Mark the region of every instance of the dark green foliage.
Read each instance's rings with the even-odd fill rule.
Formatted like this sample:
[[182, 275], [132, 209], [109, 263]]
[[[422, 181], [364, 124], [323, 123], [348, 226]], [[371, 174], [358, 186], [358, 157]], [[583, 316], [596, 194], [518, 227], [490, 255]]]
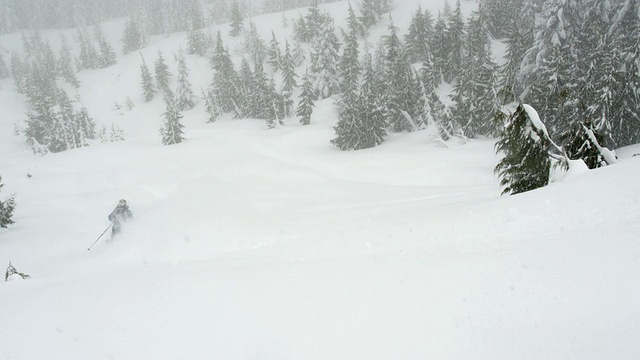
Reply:
[[289, 47], [289, 43], [287, 41], [285, 44], [285, 53], [282, 59], [282, 92], [283, 100], [284, 116], [290, 116], [293, 111], [293, 104], [292, 93], [293, 89], [297, 86], [296, 78], [298, 77], [295, 71], [295, 64], [293, 59], [290, 53]]
[[262, 39], [258, 33], [257, 29], [254, 23], [250, 20], [249, 27], [250, 27], [249, 31], [245, 33], [244, 40], [244, 45], [245, 51], [249, 56], [252, 62], [255, 63], [259, 62], [262, 63], [267, 56], [267, 47]]
[[274, 71], [278, 71], [281, 67], [282, 59], [282, 55], [279, 47], [279, 43], [276, 38], [274, 33], [272, 30], [272, 38], [269, 47], [267, 51], [268, 61]]
[[10, 76], [10, 72], [5, 62], [2, 54], [0, 54], [0, 79], [4, 79], [9, 77]]
[[384, 58], [382, 68], [386, 89], [384, 97], [385, 108], [385, 115], [394, 132], [415, 131], [422, 121], [420, 118], [422, 108], [420, 98], [422, 93], [418, 90], [418, 80], [408, 60], [404, 47], [397, 34], [397, 29], [393, 24], [389, 26], [390, 34], [383, 37], [384, 49]]
[[209, 116], [208, 123], [213, 123], [222, 115], [222, 111], [217, 104], [217, 101], [214, 96], [212, 91], [209, 91], [205, 94], [203, 90], [203, 98], [205, 101], [205, 110]]
[[517, 194], [545, 186], [549, 183], [550, 169], [551, 162], [549, 156], [550, 141], [544, 132], [533, 124], [524, 106], [521, 103], [509, 119], [505, 129], [496, 145], [496, 153], [502, 153], [506, 156], [496, 165], [494, 172], [500, 176], [500, 183], [503, 188], [502, 194]]
[[228, 52], [225, 48], [221, 38], [221, 34], [218, 32], [215, 48], [210, 63], [215, 76], [212, 85], [212, 92], [218, 106], [223, 112], [237, 111], [237, 105], [235, 101], [239, 96], [237, 75], [233, 67], [233, 64]]
[[495, 65], [492, 59], [488, 33], [482, 18], [482, 13], [475, 12], [472, 16], [469, 23], [469, 31], [466, 38], [464, 52], [464, 63], [455, 82], [453, 94], [451, 97], [454, 103], [451, 113], [453, 120], [460, 124], [464, 131], [466, 137], [474, 138], [478, 135], [496, 135], [497, 131], [493, 125], [493, 120], [499, 109], [496, 92], [497, 82], [495, 71]]
[[94, 32], [96, 40], [99, 45], [100, 53], [98, 57], [97, 65], [101, 68], [105, 68], [114, 65], [117, 61], [115, 52], [110, 44], [103, 34], [101, 29], [99, 25], [97, 25]]
[[155, 80], [159, 90], [162, 91], [165, 97], [170, 93], [172, 93], [169, 86], [169, 78], [171, 74], [163, 56], [161, 51], [158, 51], [158, 57], [155, 62], [154, 72], [155, 74]]
[[187, 36], [188, 40], [187, 45], [187, 54], [197, 54], [201, 56], [205, 56], [211, 45], [211, 39], [206, 36], [202, 31], [197, 31], [194, 27], [190, 27]]
[[138, 18], [134, 16], [129, 18], [126, 23], [124, 32], [122, 40], [123, 48], [123, 53], [126, 54], [140, 49], [146, 46], [146, 40], [145, 35], [141, 26]]
[[362, 0], [361, 5], [361, 10], [362, 16], [361, 14], [360, 20], [364, 27], [368, 29], [373, 25], [377, 23], [378, 17], [376, 13], [375, 4], [376, 0]]
[[195, 106], [193, 99], [193, 92], [191, 86], [191, 84], [188, 79], [188, 70], [186, 64], [184, 53], [181, 50], [178, 57], [178, 83], [176, 93], [177, 98], [175, 105], [178, 111], [183, 111], [191, 109]]
[[299, 118], [299, 120], [302, 125], [306, 125], [310, 124], [311, 119], [311, 115], [313, 111], [314, 104], [316, 97], [313, 86], [310, 79], [309, 75], [307, 70], [302, 79], [301, 91], [298, 104], [296, 111], [296, 114]]
[[[6, 228], [15, 222], [11, 219], [16, 206], [15, 202], [15, 198], [13, 195], [3, 201], [0, 197], [0, 228]], [[2, 178], [0, 175], [0, 192], [4, 185], [2, 182]]]
[[598, 131], [590, 120], [586, 119], [585, 121], [573, 124], [569, 131], [561, 136], [561, 140], [564, 145], [565, 151], [571, 160], [582, 159], [590, 169], [594, 169], [608, 165], [607, 160], [602, 152], [609, 150], [602, 147], [605, 142], [604, 136]]
[[237, 1], [234, 1], [232, 5], [231, 20], [231, 29], [229, 35], [233, 37], [240, 35], [243, 25], [243, 17], [238, 6]]
[[151, 101], [154, 97], [157, 90], [153, 81], [153, 78], [145, 62], [144, 57], [142, 57], [141, 72], [141, 83], [143, 91], [143, 96], [145, 101], [147, 102]]
[[446, 46], [448, 47], [447, 52], [446, 63], [443, 69], [443, 80], [446, 82], [452, 82], [458, 74], [462, 66], [464, 55], [465, 25], [461, 10], [460, 0], [457, 0], [455, 8], [445, 30]]
[[163, 115], [165, 121], [160, 131], [162, 136], [162, 145], [171, 145], [179, 143], [185, 139], [182, 136], [184, 126], [180, 123], [180, 119], [184, 116], [177, 110], [172, 102], [168, 101], [166, 104], [166, 111]]
[[407, 33], [404, 38], [407, 53], [409, 61], [412, 63], [423, 61], [431, 61], [431, 55], [430, 46], [433, 29], [431, 14], [426, 10], [423, 14], [421, 7], [419, 7], [413, 16]]
[[314, 88], [319, 98], [327, 98], [339, 92], [338, 65], [340, 42], [335, 34], [335, 30], [332, 18], [328, 21], [323, 23], [319, 36], [315, 38], [313, 46], [311, 61], [311, 71], [314, 78]]
[[77, 78], [75, 69], [73, 68], [71, 50], [67, 42], [66, 38], [62, 33], [61, 38], [61, 47], [60, 56], [58, 62], [58, 69], [59, 73], [68, 83], [76, 88], [78, 88], [80, 84]]

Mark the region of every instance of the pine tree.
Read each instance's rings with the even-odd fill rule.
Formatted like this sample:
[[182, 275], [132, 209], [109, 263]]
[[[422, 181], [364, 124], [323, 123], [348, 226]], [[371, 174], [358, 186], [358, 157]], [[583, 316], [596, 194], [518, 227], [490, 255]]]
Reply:
[[78, 88], [80, 84], [77, 78], [76, 73], [72, 66], [72, 58], [70, 46], [68, 45], [66, 37], [61, 33], [61, 47], [60, 56], [58, 62], [58, 69], [60, 74], [68, 83], [76, 88]]
[[156, 84], [158, 85], [158, 89], [162, 91], [165, 97], [172, 93], [169, 86], [169, 77], [172, 75], [169, 70], [167, 64], [166, 66], [165, 61], [161, 51], [158, 51], [158, 57], [155, 63], [155, 76]]
[[366, 32], [365, 26], [364, 26], [356, 16], [354, 11], [350, 3], [349, 4], [348, 11], [347, 24], [349, 29], [356, 32], [357, 36], [364, 37]]
[[249, 26], [249, 31], [245, 33], [244, 41], [244, 45], [245, 51], [249, 56], [253, 63], [262, 63], [265, 59], [267, 55], [267, 48], [263, 40], [258, 33], [257, 29], [253, 21], [250, 21]]
[[301, 91], [297, 108], [296, 110], [296, 114], [299, 118], [300, 123], [303, 125], [309, 125], [311, 120], [311, 115], [313, 111], [314, 104], [316, 97], [312, 83], [307, 69], [302, 79]]
[[293, 48], [291, 54], [293, 60], [296, 67], [302, 65], [302, 64], [307, 58], [306, 52], [302, 47], [302, 46], [299, 42], [295, 41], [293, 45]]
[[311, 69], [314, 79], [314, 89], [320, 98], [328, 98], [339, 91], [338, 66], [340, 43], [335, 34], [335, 30], [333, 24], [333, 20], [324, 23], [319, 37], [315, 40], [313, 49]]
[[86, 139], [95, 139], [96, 135], [95, 126], [96, 128], [95, 120], [90, 116], [86, 107], [82, 107], [80, 111], [75, 115], [75, 121], [78, 127], [79, 131], [79, 135], [80, 141], [86, 143]]
[[498, 163], [494, 171], [501, 177], [500, 183], [504, 188], [502, 194], [516, 194], [546, 186], [549, 182], [549, 176], [551, 162], [548, 154], [550, 146], [550, 142], [544, 128], [530, 116], [536, 111], [528, 105], [520, 104], [509, 120], [505, 129], [496, 145], [496, 152], [504, 153], [505, 157]]
[[190, 0], [187, 5], [188, 27], [190, 29], [200, 30], [206, 26], [206, 23], [201, 4], [199, 0]]
[[376, 24], [378, 19], [376, 12], [375, 5], [375, 0], [361, 0], [361, 10], [362, 16], [361, 14], [360, 20], [364, 27], [367, 29]]
[[239, 35], [241, 33], [243, 25], [243, 18], [236, 0], [235, 2], [234, 0], [232, 7], [231, 18], [231, 29], [229, 33], [230, 36], [235, 37]]
[[439, 85], [443, 79], [448, 59], [448, 49], [447, 45], [448, 43], [446, 31], [446, 20], [442, 13], [439, 13], [434, 26], [432, 40], [430, 47], [432, 57], [433, 67], [432, 72], [433, 80], [436, 85]]
[[551, 132], [558, 135], [564, 133], [570, 125], [582, 117], [579, 100], [579, 80], [575, 46], [575, 35], [579, 32], [580, 17], [579, 13], [581, 7], [577, 0], [550, 0], [545, 3], [541, 17], [543, 21], [539, 22], [534, 39], [534, 46], [526, 52], [521, 70], [525, 88], [521, 99], [530, 103], [542, 116]]
[[432, 21], [430, 13], [426, 10], [424, 14], [420, 6], [419, 6], [411, 21], [408, 31], [404, 38], [407, 54], [410, 62], [412, 63], [430, 60], [430, 52], [429, 45], [431, 41]]
[[345, 49], [340, 60], [340, 88], [341, 92], [339, 120], [334, 128], [337, 137], [330, 142], [342, 150], [352, 150], [361, 148], [361, 141], [359, 131], [362, 127], [361, 111], [359, 97], [359, 90], [358, 77], [360, 73], [358, 46], [357, 35], [356, 29], [351, 28], [349, 33], [345, 35]]
[[171, 145], [179, 143], [186, 139], [182, 138], [184, 126], [179, 122], [183, 115], [175, 107], [170, 101], [165, 104], [167, 105], [166, 110], [163, 116], [165, 120], [163, 126], [161, 130], [162, 140], [162, 145]]
[[[6, 228], [10, 225], [15, 223], [12, 219], [15, 209], [16, 205], [15, 200], [15, 196], [13, 195], [3, 201], [0, 197], [0, 228]], [[0, 175], [0, 191], [4, 185], [2, 182], [2, 178]]]
[[384, 81], [387, 86], [385, 94], [385, 114], [394, 131], [398, 132], [415, 130], [420, 121], [417, 117], [419, 114], [415, 112], [419, 106], [420, 94], [415, 92], [416, 80], [412, 69], [409, 63], [403, 46], [397, 34], [398, 30], [392, 23], [389, 27], [390, 34], [383, 37], [384, 51], [384, 63], [383, 67]]
[[604, 136], [600, 133], [591, 120], [587, 118], [586, 120], [572, 124], [571, 128], [560, 137], [569, 158], [574, 160], [578, 159], [582, 159], [590, 169], [593, 169], [605, 166], [615, 162], [616, 158], [614, 153], [602, 146], [605, 140]]
[[111, 45], [105, 37], [99, 25], [96, 25], [94, 32], [95, 38], [99, 45], [100, 51], [97, 62], [99, 68], [104, 68], [117, 64], [116, 55]]
[[176, 93], [177, 96], [176, 107], [178, 111], [184, 111], [193, 108], [195, 105], [193, 99], [193, 92], [191, 88], [191, 84], [188, 79], [188, 71], [185, 59], [184, 54], [181, 49], [179, 54], [178, 61], [178, 83]]
[[443, 78], [445, 82], [452, 82], [458, 74], [459, 70], [461, 69], [464, 55], [463, 51], [465, 35], [465, 25], [461, 10], [460, 0], [457, 0], [456, 5], [448, 24], [447, 25], [445, 34], [448, 48], [449, 48], [446, 65], [444, 68]]
[[126, 23], [124, 32], [122, 40], [123, 46], [123, 54], [127, 54], [134, 51], [138, 50], [146, 46], [146, 42], [145, 35], [143, 31], [138, 18], [135, 16], [129, 18]]
[[474, 12], [469, 22], [469, 30], [465, 43], [464, 56], [464, 64], [456, 80], [452, 97], [455, 104], [452, 110], [452, 119], [462, 126], [467, 137], [474, 138], [478, 135], [496, 135], [496, 130], [493, 126], [493, 120], [499, 109], [496, 92], [497, 80], [495, 73], [495, 65], [492, 60], [490, 44], [487, 31], [480, 12]]
[[0, 79], [4, 79], [10, 77], [10, 72], [5, 62], [2, 54], [0, 54]]
[[283, 102], [284, 112], [285, 116], [291, 116], [293, 109], [293, 103], [292, 94], [293, 90], [297, 85], [296, 78], [298, 77], [295, 71], [295, 64], [293, 59], [290, 53], [288, 40], [285, 43], [285, 53], [282, 59], [282, 86]]
[[239, 96], [237, 75], [234, 70], [232, 62], [228, 52], [225, 48], [222, 40], [220, 32], [218, 32], [215, 48], [210, 63], [215, 76], [212, 85], [212, 92], [220, 109], [224, 112], [229, 112], [238, 110], [235, 100]]
[[213, 123], [222, 115], [222, 111], [219, 107], [215, 98], [212, 91], [209, 91], [205, 94], [203, 90], [203, 97], [205, 101], [205, 110], [209, 116], [208, 123]]
[[271, 66], [274, 71], [278, 71], [281, 67], [282, 57], [279, 46], [279, 42], [278, 42], [272, 29], [272, 39], [271, 39], [267, 54], [268, 58], [268, 62]]
[[373, 69], [372, 59], [370, 54], [366, 54], [363, 63], [363, 77], [359, 100], [360, 108], [360, 113], [361, 137], [358, 148], [360, 149], [369, 148], [382, 144], [386, 138], [388, 125], [382, 110], [381, 99], [382, 95], [379, 86], [379, 82]]
[[533, 27], [527, 26], [531, 23], [527, 21], [513, 21], [508, 36], [505, 41], [507, 46], [504, 58], [505, 62], [499, 68], [500, 79], [499, 98], [503, 104], [515, 101], [519, 98], [523, 90], [518, 74], [526, 51], [533, 45]]
[[11, 74], [14, 81], [17, 92], [22, 94], [26, 92], [28, 72], [27, 70], [27, 66], [21, 59], [20, 55], [14, 52], [11, 58]]
[[210, 45], [208, 40], [206, 36], [203, 32], [195, 30], [195, 29], [192, 25], [189, 29], [187, 36], [188, 40], [187, 49], [188, 54], [197, 54], [201, 56], [205, 55], [209, 49]]
[[157, 90], [153, 81], [153, 78], [145, 62], [144, 57], [142, 57], [142, 64], [140, 65], [141, 71], [141, 83], [143, 91], [143, 96], [145, 101], [147, 102], [151, 101], [154, 97]]
[[98, 68], [99, 58], [98, 53], [94, 46], [92, 42], [91, 36], [84, 31], [78, 28], [77, 35], [77, 40], [80, 46], [80, 54], [77, 60], [77, 66], [78, 70], [87, 69], [94, 69]]
[[613, 99], [616, 103], [614, 111], [615, 115], [611, 119], [611, 136], [615, 145], [619, 147], [634, 144], [640, 142], [640, 38], [640, 21], [638, 17], [639, 5], [637, 0], [627, 0], [620, 4], [616, 10], [617, 23], [612, 27], [611, 31], [614, 37], [613, 43], [615, 47], [614, 56], [617, 60], [616, 69], [622, 69], [618, 76], [620, 80], [615, 85]]

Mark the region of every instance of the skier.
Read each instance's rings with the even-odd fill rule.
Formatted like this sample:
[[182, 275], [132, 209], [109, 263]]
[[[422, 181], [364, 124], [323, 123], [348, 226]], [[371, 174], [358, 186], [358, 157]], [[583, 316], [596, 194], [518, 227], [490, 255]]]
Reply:
[[112, 229], [112, 238], [118, 234], [122, 231], [122, 224], [127, 221], [133, 217], [132, 213], [129, 209], [126, 199], [120, 199], [116, 207], [110, 214], [108, 217], [113, 224]]

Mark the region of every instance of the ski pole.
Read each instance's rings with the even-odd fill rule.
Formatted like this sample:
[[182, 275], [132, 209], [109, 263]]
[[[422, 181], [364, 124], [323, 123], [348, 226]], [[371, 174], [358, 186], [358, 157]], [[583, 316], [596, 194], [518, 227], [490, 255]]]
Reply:
[[112, 227], [113, 223], [109, 225], [100, 235], [93, 243], [89, 248], [88, 246], [88, 251], [90, 251], [92, 247], [96, 244], [105, 233]]

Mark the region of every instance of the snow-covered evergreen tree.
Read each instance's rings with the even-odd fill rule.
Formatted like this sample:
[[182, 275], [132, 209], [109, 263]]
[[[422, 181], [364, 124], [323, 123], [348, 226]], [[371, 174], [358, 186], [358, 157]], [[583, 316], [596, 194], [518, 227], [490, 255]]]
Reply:
[[214, 79], [212, 85], [212, 92], [220, 109], [224, 112], [237, 111], [237, 105], [235, 101], [239, 96], [237, 75], [234, 69], [230, 56], [223, 43], [220, 32], [218, 31], [216, 43], [210, 63], [214, 74]]
[[160, 131], [162, 136], [162, 145], [171, 145], [175, 144], [180, 143], [184, 140], [183, 135], [183, 130], [184, 126], [180, 123], [180, 119], [183, 117], [179, 110], [177, 110], [172, 101], [166, 101], [166, 110], [164, 114], [163, 113], [164, 121], [163, 126]]
[[154, 72], [155, 74], [155, 80], [159, 90], [162, 91], [165, 97], [172, 92], [169, 86], [169, 77], [173, 74], [171, 74], [163, 56], [161, 51], [158, 51], [158, 57], [155, 62]]
[[78, 78], [77, 78], [75, 69], [73, 68], [72, 59], [71, 49], [64, 34], [61, 34], [61, 47], [60, 54], [58, 62], [58, 69], [59, 73], [68, 83], [76, 88], [78, 88], [80, 84]]
[[214, 96], [212, 91], [209, 91], [205, 94], [203, 90], [203, 97], [205, 101], [205, 109], [209, 117], [207, 122], [212, 123], [216, 121], [222, 114], [222, 109], [218, 106], [217, 101]]
[[302, 125], [306, 125], [310, 124], [311, 118], [316, 97], [311, 79], [308, 70], [305, 73], [305, 74], [301, 80], [302, 82], [298, 105], [296, 111], [296, 115], [298, 116], [299, 120]]
[[527, 105], [520, 104], [509, 120], [505, 129], [496, 145], [496, 151], [505, 155], [495, 168], [495, 172], [500, 178], [500, 183], [503, 188], [503, 194], [516, 194], [546, 186], [549, 182], [551, 161], [549, 155], [550, 142], [544, 128], [534, 109]]
[[78, 29], [77, 34], [77, 40], [80, 46], [80, 54], [77, 60], [78, 69], [94, 69], [98, 68], [99, 62], [99, 55], [93, 44], [90, 34], [85, 31]]
[[250, 21], [249, 26], [249, 31], [245, 33], [244, 40], [244, 47], [245, 51], [249, 56], [253, 63], [262, 63], [265, 59], [267, 55], [267, 47], [265, 44], [263, 39], [261, 38], [253, 21]]
[[111, 45], [105, 37], [99, 25], [96, 25], [94, 32], [95, 38], [99, 45], [100, 52], [98, 58], [98, 67], [105, 68], [113, 65], [117, 62], [116, 58], [116, 54]]
[[638, 13], [639, 9], [638, 0], [623, 0], [615, 10], [615, 21], [610, 30], [613, 37], [613, 44], [615, 48], [613, 52], [613, 58], [617, 60], [614, 69], [623, 70], [617, 74], [611, 96], [615, 103], [613, 111], [615, 115], [610, 117], [611, 127], [611, 137], [616, 146], [625, 146], [640, 142], [640, 21]]
[[571, 124], [581, 118], [581, 105], [579, 99], [579, 80], [575, 44], [575, 35], [579, 32], [581, 22], [580, 17], [581, 6], [578, 0], [550, 0], [544, 3], [544, 8], [536, 27], [533, 47], [526, 53], [521, 70], [525, 88], [522, 99], [532, 105], [544, 119], [551, 133], [558, 135], [566, 131]]
[[205, 56], [210, 47], [210, 39], [201, 31], [197, 31], [192, 25], [189, 29], [187, 36], [187, 54], [197, 54], [201, 56]]
[[314, 89], [319, 98], [328, 98], [339, 91], [338, 66], [340, 43], [335, 33], [335, 29], [332, 20], [323, 23], [321, 32], [314, 42], [311, 60], [311, 70], [314, 80]]
[[364, 37], [366, 32], [366, 28], [365, 27], [358, 18], [355, 13], [351, 5], [351, 3], [349, 3], [347, 21], [347, 25], [349, 29], [355, 30], [356, 34], [360, 37]]
[[590, 169], [602, 167], [616, 162], [616, 158], [614, 153], [602, 145], [606, 142], [604, 136], [600, 133], [591, 120], [587, 118], [586, 120], [572, 124], [568, 131], [561, 135], [561, 139], [568, 157], [571, 159], [582, 159]]
[[284, 55], [282, 59], [282, 93], [283, 99], [284, 115], [288, 117], [292, 114], [293, 110], [293, 103], [292, 94], [293, 90], [297, 85], [296, 78], [298, 77], [294, 70], [296, 66], [290, 52], [288, 40], [285, 43], [285, 51]]
[[469, 30], [467, 34], [465, 43], [463, 65], [456, 80], [452, 97], [454, 104], [451, 113], [453, 120], [462, 126], [466, 136], [473, 138], [479, 135], [495, 135], [497, 131], [493, 125], [493, 120], [499, 109], [496, 91], [497, 85], [497, 78], [495, 72], [495, 66], [491, 54], [491, 48], [486, 27], [480, 12], [474, 12], [469, 22]]
[[237, 1], [234, 1], [232, 5], [231, 16], [231, 25], [230, 23], [231, 29], [229, 35], [233, 37], [240, 35], [243, 25], [243, 17], [240, 11]]
[[360, 133], [361, 113], [359, 97], [359, 84], [358, 79], [360, 72], [357, 33], [356, 29], [350, 28], [345, 40], [345, 49], [340, 60], [340, 88], [341, 92], [339, 120], [334, 128], [337, 137], [330, 142], [342, 150], [352, 150], [360, 148]]
[[0, 79], [4, 79], [10, 77], [10, 72], [4, 59], [3, 54], [0, 54]]
[[141, 83], [143, 91], [143, 96], [145, 101], [148, 102], [152, 100], [157, 90], [154, 83], [153, 78], [149, 70], [143, 56], [142, 59], [142, 64], [140, 65], [141, 71]]
[[272, 38], [269, 44], [268, 51], [267, 49], [268, 62], [271, 66], [274, 71], [281, 69], [282, 55], [279, 47], [279, 43], [276, 38], [275, 34], [272, 29], [271, 35], [272, 33]]
[[412, 18], [408, 31], [404, 38], [406, 46], [406, 51], [410, 62], [412, 63], [424, 61], [431, 61], [431, 52], [429, 47], [431, 42], [433, 22], [431, 15], [428, 11], [423, 12], [420, 6], [419, 6]]
[[376, 12], [375, 5], [376, 0], [361, 0], [361, 6], [360, 10], [362, 15], [361, 14], [360, 20], [364, 27], [368, 29], [377, 23], [378, 19]]
[[[15, 223], [12, 219], [15, 209], [16, 205], [15, 201], [15, 197], [13, 195], [4, 199], [0, 196], [0, 228], [6, 228], [10, 225]], [[0, 192], [4, 185], [2, 182], [2, 178], [0, 175]]]
[[191, 86], [191, 84], [188, 79], [188, 70], [187, 68], [184, 54], [182, 50], [180, 50], [178, 58], [178, 74], [176, 95], [177, 97], [175, 105], [178, 111], [183, 111], [191, 109], [195, 106], [193, 99], [193, 92]]
[[137, 16], [133, 16], [128, 19], [125, 25], [125, 28], [122, 40], [123, 48], [123, 54], [127, 54], [134, 51], [138, 50], [146, 46], [146, 38], [139, 20]]
[[455, 9], [454, 9], [447, 25], [445, 33], [446, 41], [446, 46], [448, 47], [446, 63], [443, 74], [443, 78], [445, 82], [452, 82], [458, 74], [462, 66], [464, 54], [465, 26], [464, 19], [462, 15], [460, 0], [457, 0]]
[[421, 107], [420, 101], [421, 93], [416, 91], [417, 79], [414, 78], [414, 73], [408, 61], [407, 56], [402, 43], [398, 36], [398, 30], [392, 23], [389, 27], [389, 34], [383, 37], [384, 49], [385, 49], [383, 70], [386, 89], [384, 100], [386, 105], [385, 114], [389, 123], [396, 132], [415, 130], [421, 121], [417, 117], [419, 114], [415, 111]]

